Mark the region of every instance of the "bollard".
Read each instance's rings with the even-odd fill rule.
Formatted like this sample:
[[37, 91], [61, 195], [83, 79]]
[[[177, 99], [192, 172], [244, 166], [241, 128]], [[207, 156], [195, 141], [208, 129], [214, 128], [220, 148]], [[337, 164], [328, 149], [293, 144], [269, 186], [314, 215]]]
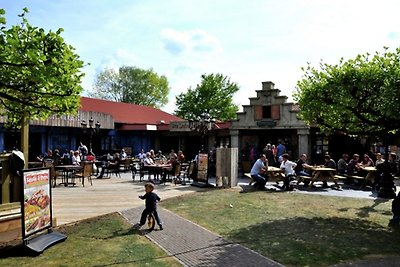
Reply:
[[224, 176], [223, 179], [223, 187], [226, 188], [229, 186], [229, 181], [227, 176]]
[[217, 179], [216, 182], [216, 186], [220, 188], [221, 187], [223, 186], [223, 180], [221, 176], [219, 176], [215, 179]]

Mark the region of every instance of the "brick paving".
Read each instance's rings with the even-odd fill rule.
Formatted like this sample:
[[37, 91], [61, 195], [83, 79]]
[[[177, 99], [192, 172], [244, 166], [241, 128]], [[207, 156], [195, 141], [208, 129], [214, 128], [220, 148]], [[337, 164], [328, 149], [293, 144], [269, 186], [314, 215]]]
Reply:
[[[227, 267], [273, 266], [284, 266], [259, 254], [238, 244], [230, 242], [200, 226], [177, 215], [165, 209], [159, 209], [159, 214], [164, 226], [164, 230], [159, 231], [156, 225], [156, 230], [146, 234], [147, 237], [163, 249], [170, 255], [174, 257], [181, 262], [183, 266], [210, 267], [212, 266]], [[142, 207], [121, 211], [120, 213], [133, 225], [137, 223], [143, 208]]]

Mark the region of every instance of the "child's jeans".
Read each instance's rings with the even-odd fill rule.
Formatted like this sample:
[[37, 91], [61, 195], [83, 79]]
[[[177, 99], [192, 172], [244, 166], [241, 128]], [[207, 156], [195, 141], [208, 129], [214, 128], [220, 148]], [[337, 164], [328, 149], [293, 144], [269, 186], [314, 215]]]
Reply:
[[146, 219], [147, 215], [151, 213], [151, 211], [154, 215], [154, 217], [158, 225], [162, 225], [162, 223], [158, 215], [157, 209], [151, 209], [145, 208], [142, 213], [140, 221], [140, 225], [144, 225], [146, 223]]

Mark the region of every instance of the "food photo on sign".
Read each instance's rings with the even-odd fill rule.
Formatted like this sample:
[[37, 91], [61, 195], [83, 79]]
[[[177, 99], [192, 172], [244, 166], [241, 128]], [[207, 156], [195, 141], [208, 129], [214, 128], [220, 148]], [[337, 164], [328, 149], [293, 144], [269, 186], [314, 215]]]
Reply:
[[49, 175], [49, 171], [46, 169], [42, 170], [38, 170], [33, 172], [24, 173], [24, 218], [25, 236], [32, 234], [43, 229], [51, 226], [51, 205]]

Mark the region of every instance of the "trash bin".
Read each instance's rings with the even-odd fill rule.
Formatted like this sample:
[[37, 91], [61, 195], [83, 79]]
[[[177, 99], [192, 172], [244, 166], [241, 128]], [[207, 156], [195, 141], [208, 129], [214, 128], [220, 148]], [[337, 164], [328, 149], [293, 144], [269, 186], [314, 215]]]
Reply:
[[0, 199], [0, 204], [3, 204], [15, 202], [21, 202], [22, 182], [16, 171], [12, 171], [18, 166], [18, 169], [22, 169], [20, 164], [15, 164], [15, 160], [12, 160], [13, 153], [2, 153], [0, 156], [0, 182], [1, 186]]

